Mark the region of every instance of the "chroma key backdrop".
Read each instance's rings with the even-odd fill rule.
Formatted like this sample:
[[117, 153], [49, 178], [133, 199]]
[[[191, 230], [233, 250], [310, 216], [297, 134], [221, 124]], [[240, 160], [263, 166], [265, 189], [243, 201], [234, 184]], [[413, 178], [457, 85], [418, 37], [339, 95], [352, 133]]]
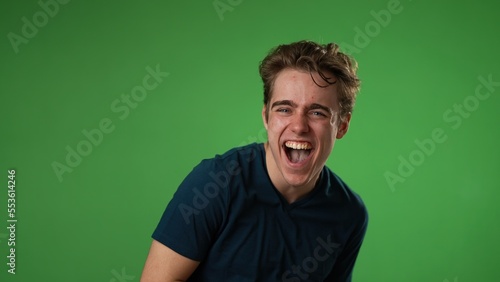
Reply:
[[267, 1], [261, 0], [137, 1], [5, 0], [0, 11], [1, 100], [0, 123], [0, 281], [139, 281], [155, 226], [180, 182], [200, 161], [240, 145], [267, 141], [261, 118], [262, 88], [257, 65], [275, 45], [306, 39], [322, 43], [337, 42], [343, 50], [357, 58], [362, 84], [348, 134], [338, 142], [327, 164], [365, 200], [370, 216], [368, 231], [354, 270], [354, 281], [456, 282], [499, 281], [500, 241], [500, 71], [499, 2], [492, 1], [371, 0], [357, 1]]

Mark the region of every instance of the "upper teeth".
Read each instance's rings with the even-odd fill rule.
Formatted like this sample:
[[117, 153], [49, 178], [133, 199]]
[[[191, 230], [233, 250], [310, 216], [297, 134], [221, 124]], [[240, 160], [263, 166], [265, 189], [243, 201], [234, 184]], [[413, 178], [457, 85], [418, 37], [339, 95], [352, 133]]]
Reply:
[[286, 147], [294, 149], [299, 149], [303, 150], [306, 149], [310, 149], [312, 148], [309, 143], [305, 142], [301, 142], [287, 141], [285, 144]]

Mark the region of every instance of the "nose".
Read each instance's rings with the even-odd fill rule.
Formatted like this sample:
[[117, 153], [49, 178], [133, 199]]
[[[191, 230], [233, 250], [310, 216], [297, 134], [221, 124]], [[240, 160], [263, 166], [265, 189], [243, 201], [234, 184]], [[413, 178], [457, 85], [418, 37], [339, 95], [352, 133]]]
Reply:
[[291, 130], [296, 134], [300, 134], [305, 133], [309, 131], [309, 127], [308, 123], [307, 116], [301, 113], [296, 113], [292, 118], [290, 125]]

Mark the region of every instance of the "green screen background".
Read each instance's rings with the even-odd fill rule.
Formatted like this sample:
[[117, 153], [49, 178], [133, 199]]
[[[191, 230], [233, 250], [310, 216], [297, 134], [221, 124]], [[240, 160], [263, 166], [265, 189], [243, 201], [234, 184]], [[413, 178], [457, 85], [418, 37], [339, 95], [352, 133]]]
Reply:
[[[354, 271], [354, 281], [499, 281], [500, 242], [499, 141], [500, 75], [499, 3], [494, 1], [470, 2], [417, 0], [385, 1], [253, 1], [221, 0], [215, 3], [225, 12], [217, 12], [212, 0], [200, 1], [74, 1], [58, 5], [58, 10], [43, 24], [42, 8], [37, 1], [15, 1], [4, 3], [1, 12], [1, 142], [0, 241], [0, 281], [138, 281], [151, 241], [150, 236], [170, 198], [182, 180], [200, 160], [243, 144], [266, 141], [261, 118], [262, 85], [256, 68], [270, 48], [278, 44], [307, 39], [323, 43], [337, 42], [357, 59], [362, 85], [348, 135], [337, 143], [327, 164], [364, 198], [370, 214], [370, 225]], [[96, 129], [107, 117], [115, 129], [103, 137], [80, 162], [59, 180], [51, 164], [57, 162], [66, 165], [67, 146], [76, 149], [78, 144], [87, 139], [82, 131]], [[16, 169], [16, 264], [16, 275], [7, 274], [7, 169]], [[113, 102], [142, 84], [148, 66], [154, 68], [170, 74], [131, 109], [128, 115], [110, 109]], [[36, 34], [15, 46], [8, 37], [11, 32], [22, 37], [23, 17], [32, 22], [34, 14], [41, 23]], [[398, 165], [412, 157], [416, 164], [395, 182], [386, 180], [388, 173], [398, 174]], [[497, 84], [481, 91], [490, 95], [482, 100], [474, 98], [476, 87], [489, 76]], [[435, 129], [442, 131], [441, 143], [429, 140], [426, 155], [416, 144], [432, 137]], [[459, 115], [453, 106], [465, 104], [470, 109]], [[391, 15], [377, 22], [377, 15]]]

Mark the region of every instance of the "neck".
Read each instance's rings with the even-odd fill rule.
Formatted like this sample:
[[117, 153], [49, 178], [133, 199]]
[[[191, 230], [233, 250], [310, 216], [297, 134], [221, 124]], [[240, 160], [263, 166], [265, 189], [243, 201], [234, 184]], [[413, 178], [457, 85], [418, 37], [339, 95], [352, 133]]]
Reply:
[[308, 195], [314, 188], [319, 178], [319, 173], [312, 179], [303, 185], [295, 186], [288, 183], [281, 172], [278, 168], [268, 143], [264, 143], [265, 150], [267, 171], [272, 183], [281, 195], [286, 199], [288, 203], [292, 203]]
[[281, 189], [275, 185], [277, 189], [280, 193], [287, 201], [290, 204], [299, 200], [303, 198], [309, 194], [314, 188], [314, 186], [310, 187], [311, 188], [298, 187], [288, 186], [290, 187], [281, 188]]

